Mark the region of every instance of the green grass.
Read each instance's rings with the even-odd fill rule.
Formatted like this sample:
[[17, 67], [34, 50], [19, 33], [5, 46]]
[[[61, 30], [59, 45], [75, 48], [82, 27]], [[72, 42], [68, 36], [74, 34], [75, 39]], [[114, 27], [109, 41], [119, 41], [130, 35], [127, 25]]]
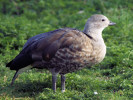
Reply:
[[[127, 0], [123, 1], [119, 0], [72, 0], [59, 0], [58, 2], [55, 0], [52, 1], [48, 0], [43, 1], [43, 0], [34, 1], [32, 0], [26, 0], [14, 2], [2, 0], [0, 2], [0, 11], [1, 9], [0, 18], [0, 100], [21, 99], [32, 100], [37, 99], [46, 100], [50, 100], [54, 99], [59, 100], [133, 100], [133, 27], [132, 29], [133, 23], [133, 0]], [[12, 71], [5, 67], [6, 63], [15, 57], [21, 50], [23, 46], [27, 39], [37, 34], [47, 32], [59, 28], [67, 27], [76, 28], [80, 30], [83, 30], [87, 18], [94, 14], [98, 13], [103, 14], [107, 16], [110, 20], [117, 23], [116, 26], [106, 28], [103, 32], [103, 37], [107, 46], [107, 53], [105, 58], [103, 62], [90, 68], [86, 68], [76, 72], [67, 74], [66, 77], [66, 92], [61, 94], [61, 87], [60, 76], [58, 76], [57, 88], [57, 92], [55, 93], [51, 90], [52, 82], [51, 74], [46, 70], [41, 70], [33, 69], [19, 75], [19, 76], [16, 80], [14, 85], [10, 87], [10, 83], [15, 71]], [[99, 94], [94, 94], [95, 91]]]

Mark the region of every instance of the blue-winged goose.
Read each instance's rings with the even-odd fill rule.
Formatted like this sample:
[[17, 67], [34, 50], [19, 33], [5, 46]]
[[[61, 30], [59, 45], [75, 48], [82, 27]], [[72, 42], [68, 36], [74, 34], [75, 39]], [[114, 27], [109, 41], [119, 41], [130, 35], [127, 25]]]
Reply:
[[88, 19], [86, 23], [83, 31], [80, 31], [76, 29], [66, 28], [59, 29], [49, 32], [37, 35], [29, 39], [27, 42], [24, 46], [21, 52], [11, 61], [5, 66], [10, 67], [11, 70], [16, 70], [16, 72], [12, 80], [11, 84], [13, 84], [18, 75], [19, 74], [23, 72], [25, 70], [31, 68], [39, 68], [43, 69], [44, 68], [49, 70], [52, 74], [52, 87], [55, 92], [56, 90], [56, 80], [57, 74], [61, 74], [61, 84], [62, 92], [66, 91], [65, 90], [65, 74], [79, 70], [87, 66], [89, 67], [93, 65], [101, 62], [105, 56], [106, 52], [106, 47], [104, 43], [104, 41], [102, 37], [102, 30], [110, 25], [115, 25], [115, 23], [109, 21], [108, 18], [102, 15], [97, 14], [92, 16]]

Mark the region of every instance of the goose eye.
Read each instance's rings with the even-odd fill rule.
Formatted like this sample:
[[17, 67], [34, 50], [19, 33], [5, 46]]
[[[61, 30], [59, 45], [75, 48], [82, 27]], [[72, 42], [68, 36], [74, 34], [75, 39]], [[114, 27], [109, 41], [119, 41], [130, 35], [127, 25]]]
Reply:
[[102, 19], [102, 21], [105, 21], [105, 19]]

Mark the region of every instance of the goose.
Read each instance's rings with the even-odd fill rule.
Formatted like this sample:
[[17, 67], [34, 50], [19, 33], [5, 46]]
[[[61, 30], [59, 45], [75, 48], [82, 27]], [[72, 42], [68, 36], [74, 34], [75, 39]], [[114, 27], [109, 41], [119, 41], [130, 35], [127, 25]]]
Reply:
[[99, 63], [104, 59], [106, 52], [106, 46], [102, 37], [102, 32], [106, 27], [110, 26], [115, 25], [115, 23], [110, 21], [109, 20], [106, 16], [100, 14], [97, 14], [93, 15], [89, 18], [88, 19], [86, 23], [83, 31], [77, 30], [79, 29], [68, 28], [64, 28], [56, 29], [56, 30], [40, 34], [37, 35], [32, 37], [27, 41], [23, 47], [22, 51], [12, 60], [5, 66], [8, 67], [12, 70], [16, 70], [16, 72], [12, 80], [11, 85], [13, 85], [15, 80], [18, 76], [18, 75], [26, 70], [33, 68], [44, 69], [45, 69], [49, 70], [52, 74], [52, 88], [56, 93], [56, 87], [57, 75], [60, 74], [61, 76], [61, 88], [62, 92], [65, 92], [65, 74], [77, 71], [85, 67], [91, 67], [91, 66]]

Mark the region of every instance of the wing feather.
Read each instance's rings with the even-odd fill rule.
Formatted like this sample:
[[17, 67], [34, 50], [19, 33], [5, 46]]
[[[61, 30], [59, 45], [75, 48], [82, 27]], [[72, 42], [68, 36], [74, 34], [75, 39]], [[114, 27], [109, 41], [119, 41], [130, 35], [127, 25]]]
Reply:
[[[50, 61], [55, 55], [57, 51], [61, 48], [68, 48], [73, 44], [80, 44], [81, 41], [78, 41], [78, 38], [80, 38], [80, 35], [77, 33], [80, 31], [73, 31], [73, 29], [59, 29], [54, 31], [53, 31], [43, 34], [38, 35], [31, 38], [30, 38], [24, 46], [22, 51], [15, 57], [16, 58], [11, 61], [11, 62], [7, 64], [9, 67], [13, 67], [9, 69], [17, 69], [22, 68], [33, 63], [34, 62], [38, 59], [38, 60], [42, 60], [42, 59], [46, 61]], [[76, 49], [78, 50], [80, 50], [82, 49], [82, 45], [78, 45], [80, 46]]]

